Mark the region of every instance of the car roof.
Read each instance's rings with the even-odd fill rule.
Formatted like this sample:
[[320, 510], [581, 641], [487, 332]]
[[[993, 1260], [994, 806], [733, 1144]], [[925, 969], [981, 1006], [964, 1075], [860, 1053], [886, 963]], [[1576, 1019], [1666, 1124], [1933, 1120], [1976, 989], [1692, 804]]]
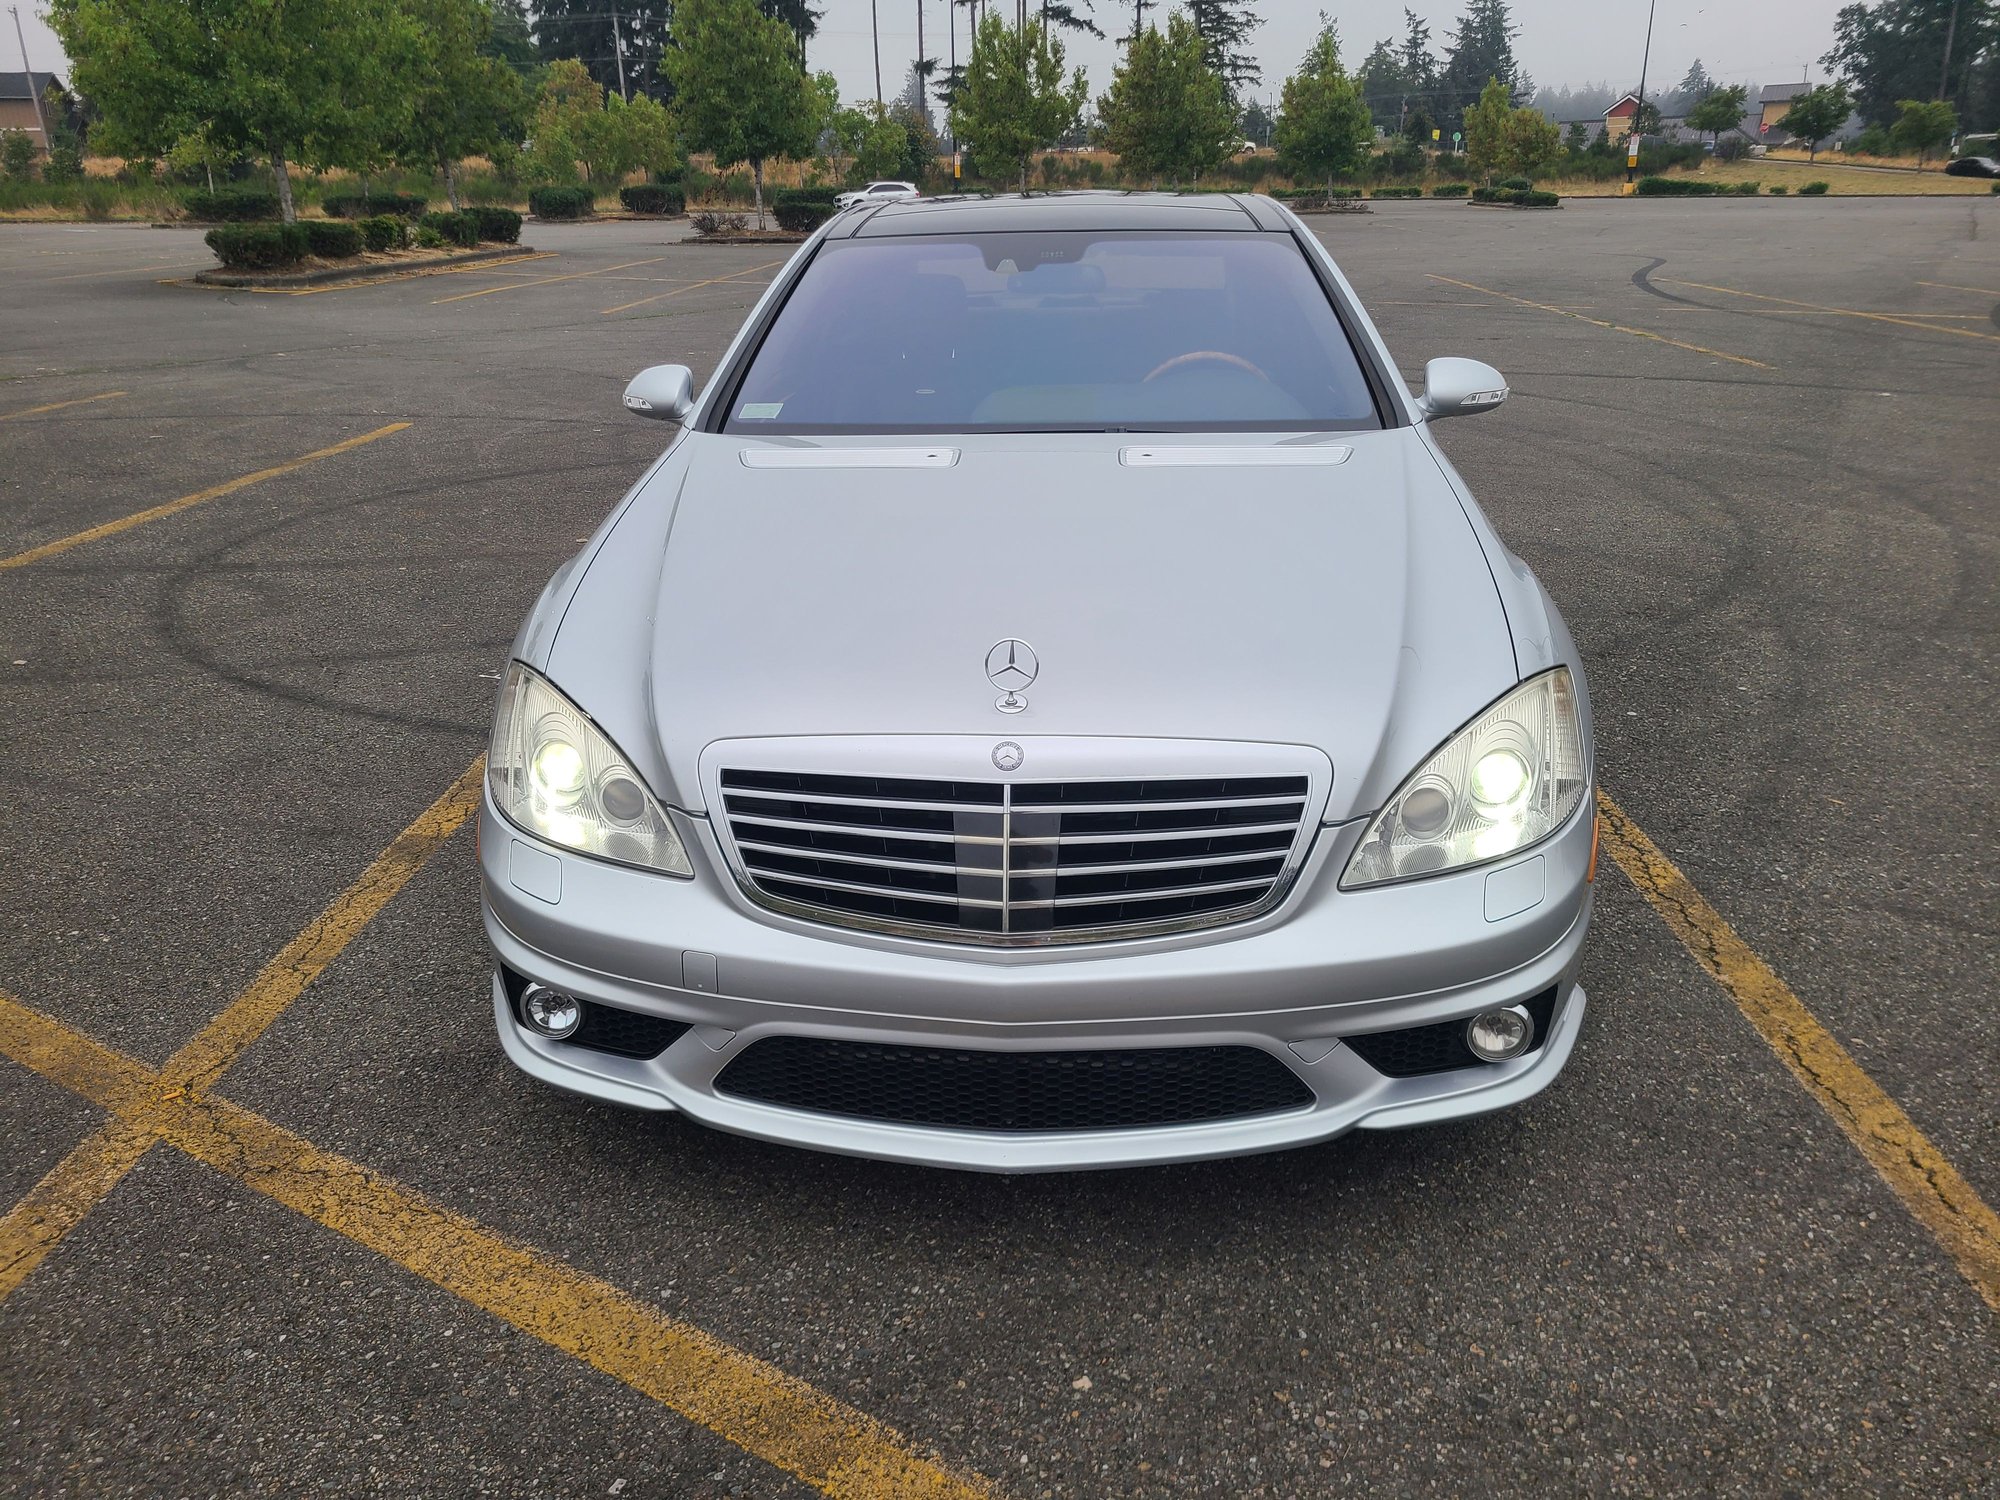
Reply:
[[1286, 228], [1279, 209], [1268, 199], [1241, 194], [1191, 194], [1086, 191], [985, 196], [950, 196], [890, 203], [839, 221], [829, 238], [868, 238], [925, 235], [1076, 230], [1258, 231]]

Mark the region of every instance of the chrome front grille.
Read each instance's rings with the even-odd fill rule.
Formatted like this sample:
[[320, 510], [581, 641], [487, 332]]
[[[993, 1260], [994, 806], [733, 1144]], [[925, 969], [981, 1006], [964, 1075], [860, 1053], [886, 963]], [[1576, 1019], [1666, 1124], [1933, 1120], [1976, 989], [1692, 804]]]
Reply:
[[943, 780], [723, 769], [719, 781], [728, 830], [741, 871], [765, 903], [834, 924], [989, 944], [1039, 944], [1096, 940], [1242, 919], [1275, 904], [1310, 832], [1311, 779], [1307, 775], [1170, 776], [1125, 780]]

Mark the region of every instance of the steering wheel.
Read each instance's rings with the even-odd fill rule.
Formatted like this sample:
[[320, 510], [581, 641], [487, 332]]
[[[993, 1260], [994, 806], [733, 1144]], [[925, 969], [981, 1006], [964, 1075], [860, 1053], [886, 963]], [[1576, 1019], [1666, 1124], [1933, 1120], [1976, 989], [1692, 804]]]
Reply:
[[1143, 377], [1142, 383], [1151, 382], [1161, 377], [1200, 362], [1217, 362], [1242, 370], [1270, 384], [1272, 378], [1257, 365], [1242, 357], [1228, 352], [1213, 350], [1199, 350], [1182, 354], [1163, 362]]

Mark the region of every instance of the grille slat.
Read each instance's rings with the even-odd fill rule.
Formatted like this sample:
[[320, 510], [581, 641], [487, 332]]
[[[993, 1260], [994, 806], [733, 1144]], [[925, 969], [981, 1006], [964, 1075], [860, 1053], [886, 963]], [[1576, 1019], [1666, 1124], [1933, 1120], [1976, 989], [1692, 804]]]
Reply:
[[725, 1068], [714, 1084], [719, 1093], [770, 1105], [850, 1118], [924, 1127], [998, 1133], [1046, 1133], [1163, 1127], [1258, 1116], [1311, 1106], [1315, 1095], [1299, 1076], [1272, 1055], [1257, 1048], [1228, 1046], [1022, 1053], [943, 1049], [780, 1035], [755, 1042]]
[[1273, 903], [1309, 829], [1310, 778], [1305, 775], [981, 782], [727, 769], [721, 773], [722, 801], [734, 857], [756, 896], [830, 923], [987, 944], [1077, 942], [1242, 919]]

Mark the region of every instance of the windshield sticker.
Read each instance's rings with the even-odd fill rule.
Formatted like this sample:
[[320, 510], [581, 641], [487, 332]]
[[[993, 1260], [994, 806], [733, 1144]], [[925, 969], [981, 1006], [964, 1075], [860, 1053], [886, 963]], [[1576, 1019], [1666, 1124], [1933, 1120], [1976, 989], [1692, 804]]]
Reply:
[[783, 408], [784, 402], [755, 402], [742, 405], [739, 410], [739, 420], [768, 420], [778, 418]]

